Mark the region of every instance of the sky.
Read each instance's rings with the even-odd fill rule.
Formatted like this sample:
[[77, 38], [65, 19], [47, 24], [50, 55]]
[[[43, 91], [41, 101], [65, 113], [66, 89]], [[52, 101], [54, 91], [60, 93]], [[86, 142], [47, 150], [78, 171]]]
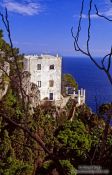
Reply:
[[[28, 54], [39, 54], [43, 53], [58, 54], [62, 56], [85, 56], [80, 53], [75, 52], [74, 47], [74, 41], [71, 34], [71, 27], [74, 26], [74, 33], [75, 35], [77, 30], [78, 24], [79, 16], [81, 5], [81, 0], [0, 0], [0, 11], [4, 14], [4, 8], [7, 7], [10, 24], [11, 36], [12, 36], [13, 44], [15, 47], [19, 48], [21, 53]], [[92, 21], [91, 30], [91, 37], [90, 48], [92, 56], [103, 56], [109, 52], [112, 44], [112, 22], [109, 22], [97, 16], [95, 11], [94, 4], [96, 4], [98, 8], [100, 13], [111, 19], [112, 19], [112, 4], [111, 0], [93, 0], [93, 5], [91, 15], [91, 23]], [[80, 34], [80, 38], [79, 42], [82, 49], [86, 50], [87, 33], [88, 21], [87, 15], [88, 11], [89, 0], [85, 0], [84, 7], [82, 25], [82, 29]], [[0, 28], [2, 28], [4, 32], [4, 37], [8, 42], [8, 37], [2, 22], [0, 18]]]

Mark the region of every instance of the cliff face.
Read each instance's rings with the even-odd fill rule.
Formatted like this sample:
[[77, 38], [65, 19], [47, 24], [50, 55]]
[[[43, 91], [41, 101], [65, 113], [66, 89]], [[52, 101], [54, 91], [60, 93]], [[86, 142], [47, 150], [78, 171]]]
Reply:
[[[36, 84], [32, 83], [31, 83], [30, 79], [31, 79], [30, 73], [26, 71], [25, 71], [21, 73], [22, 89], [23, 89], [25, 102], [27, 104], [28, 102], [32, 111], [34, 107], [35, 109], [40, 103], [40, 92]], [[11, 78], [12, 81], [11, 82], [9, 77], [8, 77], [10, 73], [10, 64], [8, 62], [4, 61], [3, 63], [0, 63], [0, 102], [2, 99], [7, 93], [9, 85], [9, 83], [13, 83], [13, 86], [18, 93], [21, 94], [20, 91], [20, 85], [19, 80], [17, 75], [13, 75]]]
[[5, 94], [6, 95], [8, 89], [9, 83], [9, 78], [8, 78], [10, 71], [10, 67], [9, 63], [4, 61], [3, 63], [0, 63], [0, 102]]
[[22, 76], [22, 87], [25, 93], [26, 98], [25, 96], [26, 102], [29, 102], [31, 109], [33, 107], [34, 108], [40, 104], [40, 92], [36, 84], [32, 83], [31, 84], [30, 78], [31, 80], [31, 76], [29, 72], [27, 71], [25, 71], [23, 72], [21, 78]]

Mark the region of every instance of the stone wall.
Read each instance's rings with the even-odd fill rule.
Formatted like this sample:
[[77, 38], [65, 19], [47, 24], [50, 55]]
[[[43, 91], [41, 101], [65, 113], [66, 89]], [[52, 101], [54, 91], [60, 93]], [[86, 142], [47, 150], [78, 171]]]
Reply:
[[[54, 94], [53, 95], [53, 99], [54, 101], [62, 99], [61, 98], [61, 76], [62, 60], [60, 56], [59, 58], [57, 54], [56, 58], [55, 56], [47, 55], [43, 55], [39, 56], [35, 55], [34, 56], [30, 55], [32, 56], [25, 56], [24, 63], [24, 68], [25, 70], [30, 72], [31, 76], [31, 82], [36, 84], [39, 88], [40, 92], [40, 99], [42, 100], [51, 98], [50, 97], [50, 93]], [[52, 87], [50, 87], [50, 81], [52, 81], [54, 82]], [[41, 69], [39, 71], [37, 65], [41, 65]], [[51, 64], [52, 65], [54, 66], [54, 69], [50, 69]], [[41, 82], [41, 85], [38, 83]], [[42, 87], [39, 87], [40, 86]]]

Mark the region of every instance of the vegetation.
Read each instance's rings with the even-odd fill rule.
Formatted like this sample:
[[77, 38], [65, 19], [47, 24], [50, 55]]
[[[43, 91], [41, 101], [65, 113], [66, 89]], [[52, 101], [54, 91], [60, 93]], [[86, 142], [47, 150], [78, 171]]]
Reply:
[[[112, 104], [106, 104], [99, 108], [99, 114], [95, 114], [85, 105], [77, 108], [74, 114], [73, 121], [70, 121], [68, 116], [70, 115], [68, 107], [64, 109], [58, 109], [52, 104], [45, 104], [34, 109], [33, 113], [29, 113], [29, 100], [26, 106], [25, 99], [25, 94], [22, 88], [21, 83], [22, 64], [20, 60], [22, 60], [22, 55], [19, 55], [18, 49], [12, 47], [4, 41], [2, 31], [0, 31], [0, 51], [3, 51], [4, 55], [0, 52], [0, 66], [6, 60], [10, 65], [10, 75], [5, 74], [10, 80], [8, 90], [6, 95], [2, 99], [0, 103], [0, 174], [3, 175], [57, 175], [76, 175], [79, 165], [99, 165], [106, 169], [109, 169], [111, 175], [112, 173], [112, 151], [112, 129], [109, 122], [112, 113], [111, 112]], [[69, 85], [77, 88], [77, 84], [69, 74], [64, 76], [67, 87]], [[16, 84], [18, 79], [18, 87]], [[62, 120], [65, 116], [66, 119]]]
[[79, 90], [78, 89], [78, 85], [76, 81], [71, 74], [64, 74], [62, 78], [62, 92], [63, 96], [66, 96], [67, 94], [67, 87], [71, 88], [72, 90], [73, 92], [75, 88], [75, 91]]

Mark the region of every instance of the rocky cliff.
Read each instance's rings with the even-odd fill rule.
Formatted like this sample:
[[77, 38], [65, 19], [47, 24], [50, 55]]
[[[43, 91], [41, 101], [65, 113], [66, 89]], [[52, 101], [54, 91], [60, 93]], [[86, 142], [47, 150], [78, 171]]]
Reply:
[[10, 66], [8, 62], [4, 61], [3, 63], [0, 63], [0, 101], [2, 99], [4, 95], [6, 95], [8, 89], [9, 83], [10, 80], [8, 76], [9, 76], [10, 70]]
[[[20, 76], [21, 76], [22, 90], [24, 93], [24, 98], [25, 103], [29, 103], [31, 109], [36, 108], [40, 103], [40, 93], [38, 88], [36, 84], [32, 83], [31, 83], [30, 79], [31, 79], [30, 73], [26, 71], [25, 71], [23, 72], [22, 72]], [[18, 91], [19, 94], [22, 98], [20, 91], [20, 83], [17, 73], [16, 75], [12, 75], [11, 78], [11, 82], [10, 79], [10, 64], [8, 62], [4, 61], [5, 62], [0, 63], [0, 99], [1, 101], [3, 97], [7, 94], [8, 88], [10, 83], [13, 84], [14, 89], [17, 91]]]
[[26, 98], [25, 98], [27, 103], [28, 101], [30, 105], [30, 106], [35, 108], [37, 106], [40, 104], [40, 92], [36, 84], [32, 83], [31, 80], [31, 76], [29, 72], [27, 71], [25, 71], [23, 72], [21, 78], [22, 76], [22, 87], [25, 93]]

